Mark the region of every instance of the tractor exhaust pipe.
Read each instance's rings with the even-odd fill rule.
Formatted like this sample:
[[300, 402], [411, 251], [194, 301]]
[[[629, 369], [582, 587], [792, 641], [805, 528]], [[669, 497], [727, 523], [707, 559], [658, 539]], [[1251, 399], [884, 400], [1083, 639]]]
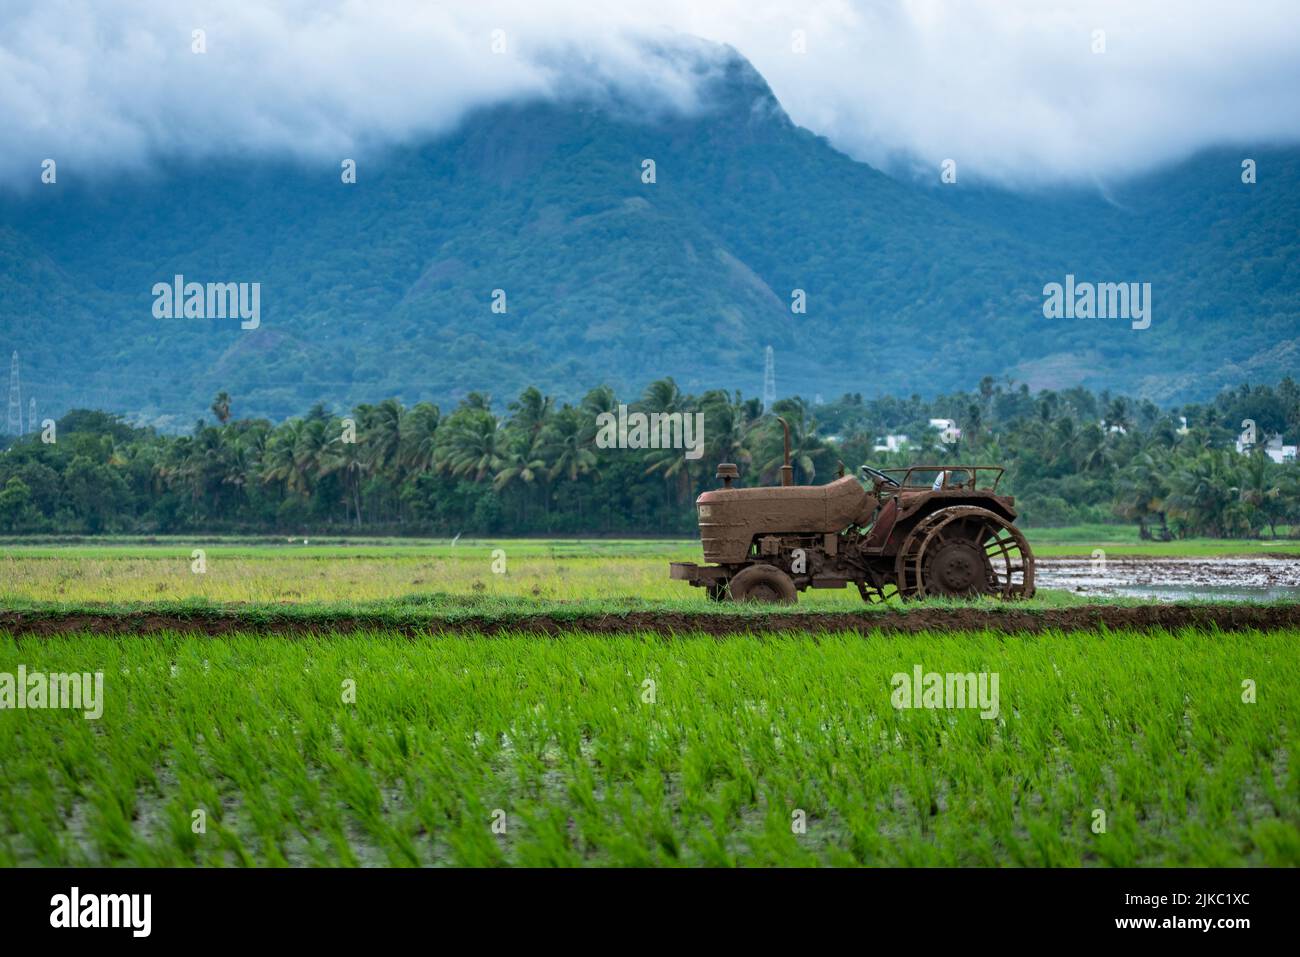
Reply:
[[777, 420], [782, 424], [784, 435], [784, 463], [781, 469], [781, 487], [788, 487], [793, 485], [793, 470], [791, 462], [790, 431], [787, 421], [778, 415]]

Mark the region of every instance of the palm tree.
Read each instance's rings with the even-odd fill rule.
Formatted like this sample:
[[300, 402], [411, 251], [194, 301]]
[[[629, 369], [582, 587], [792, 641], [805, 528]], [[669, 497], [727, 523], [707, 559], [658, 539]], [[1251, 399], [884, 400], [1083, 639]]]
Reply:
[[703, 396], [701, 403], [705, 417], [706, 457], [711, 463], [726, 462], [747, 466], [752, 463], [753, 455], [747, 444], [755, 422], [750, 405], [743, 401], [738, 390], [733, 397], [722, 391], [710, 391]]
[[1126, 432], [1131, 428], [1132, 422], [1129, 402], [1124, 396], [1112, 398], [1106, 408], [1104, 419], [1107, 430], [1118, 429]]
[[224, 390], [217, 393], [211, 406], [211, 409], [221, 425], [225, 425], [228, 421], [231, 413], [230, 409], [231, 401], [229, 394]]
[[425, 401], [412, 406], [401, 422], [401, 449], [399, 457], [402, 466], [411, 474], [420, 474], [433, 469], [436, 453], [436, 443], [441, 417], [439, 407]]
[[340, 432], [342, 428], [334, 428], [328, 419], [312, 417], [306, 421], [299, 432], [293, 450], [293, 461], [301, 487], [307, 490], [312, 489], [318, 480], [328, 474], [326, 470], [331, 453], [331, 444]]
[[793, 398], [779, 401], [773, 407], [773, 414], [764, 430], [764, 439], [760, 456], [760, 474], [771, 479], [777, 477], [784, 462], [784, 431], [776, 416], [784, 417], [790, 427], [791, 443], [791, 463], [795, 470], [796, 484], [812, 484], [816, 476], [818, 463], [826, 460], [829, 450], [824, 441], [816, 435], [816, 420], [808, 416], [803, 399]]
[[582, 433], [584, 444], [593, 447], [598, 431], [598, 421], [601, 414], [617, 415], [619, 402], [613, 390], [609, 386], [601, 385], [589, 391], [583, 399], [579, 407], [583, 429]]
[[546, 464], [543, 459], [530, 456], [531, 450], [519, 447], [511, 450], [505, 454], [493, 480], [493, 490], [500, 491], [516, 483], [531, 484], [541, 475], [545, 474]]
[[[675, 497], [679, 502], [688, 497], [691, 485], [690, 461], [686, 459], [683, 449], [660, 448], [646, 450], [646, 458], [649, 463], [644, 472], [647, 476], [659, 472], [666, 481], [676, 485]], [[689, 415], [688, 401], [672, 378], [668, 377], [650, 383], [645, 389], [640, 407], [645, 412], [667, 415], [678, 414]]]
[[542, 445], [551, 461], [547, 475], [551, 481], [561, 476], [571, 482], [577, 481], [579, 477], [595, 470], [597, 459], [586, 437], [585, 419], [580, 410], [565, 405], [552, 421], [542, 438]]
[[1246, 458], [1240, 474], [1240, 499], [1247, 508], [1247, 518], [1252, 530], [1262, 529], [1263, 525], [1269, 525], [1271, 537], [1276, 537], [1276, 524], [1283, 516], [1283, 510], [1279, 507], [1282, 502], [1281, 471], [1262, 450], [1258, 450]]
[[507, 426], [526, 435], [530, 443], [535, 443], [538, 437], [550, 420], [553, 410], [553, 399], [542, 394], [537, 388], [530, 386], [524, 390], [516, 401], [510, 403], [508, 407], [513, 414]]
[[972, 453], [980, 442], [983, 419], [980, 405], [975, 402], [970, 402], [967, 407], [966, 420], [963, 437]]
[[405, 413], [399, 401], [392, 397], [367, 410], [364, 419], [358, 422], [362, 432], [361, 438], [366, 448], [366, 457], [369, 470], [385, 475], [398, 463], [401, 446], [402, 425]]
[[[1292, 537], [1297, 536], [1297, 527], [1300, 523], [1300, 475], [1293, 464], [1283, 468], [1279, 481], [1280, 496], [1276, 507], [1277, 521], [1290, 524]], [[1269, 518], [1271, 533], [1275, 538], [1277, 533], [1273, 517]]]
[[1228, 456], [1236, 457], [1236, 453], [1228, 450], [1205, 450], [1183, 461], [1170, 478], [1171, 491], [1166, 501], [1170, 516], [1176, 516], [1193, 533], [1223, 537], [1239, 527], [1241, 523], [1243, 508], [1239, 500], [1240, 493], [1235, 474], [1235, 463]]
[[297, 474], [293, 451], [303, 424], [298, 418], [284, 423], [273, 431], [267, 441], [265, 453], [262, 458], [261, 481], [267, 484], [278, 481], [286, 491], [298, 491], [295, 481]]
[[473, 481], [480, 482], [500, 469], [507, 453], [497, 419], [490, 411], [472, 406], [459, 408], [446, 422], [442, 438], [446, 441], [438, 447], [438, 469], [455, 477], [472, 477]]
[[618, 401], [613, 389], [606, 385], [601, 385], [589, 391], [581, 402], [581, 409], [593, 417], [604, 412], [617, 413]]
[[1105, 470], [1109, 466], [1110, 454], [1105, 435], [1096, 424], [1089, 423], [1078, 433], [1073, 449], [1076, 471], [1088, 472]]
[[656, 412], [669, 413], [681, 411], [685, 403], [685, 398], [674, 380], [670, 376], [650, 383], [643, 393], [642, 404], [647, 410]]
[[[341, 476], [344, 492], [345, 517], [349, 509], [354, 513], [357, 526], [361, 526], [361, 488], [362, 478], [368, 468], [366, 451], [361, 443], [344, 441], [342, 430], [338, 429], [319, 451], [315, 459], [317, 477], [322, 479], [330, 475], [337, 474]], [[322, 433], [328, 435], [328, 430], [323, 428]]]
[[1120, 516], [1137, 522], [1144, 538], [1148, 537], [1147, 524], [1152, 517], [1157, 518], [1162, 534], [1167, 527], [1165, 498], [1169, 493], [1169, 468], [1167, 464], [1160, 462], [1149, 452], [1144, 452], [1138, 454], [1120, 473], [1116, 483], [1116, 509]]
[[265, 428], [259, 427], [237, 432], [234, 428], [222, 430], [222, 443], [227, 447], [223, 457], [225, 464], [225, 470], [221, 482], [242, 491], [251, 477], [256, 476], [260, 469], [262, 456], [265, 450], [267, 434]]

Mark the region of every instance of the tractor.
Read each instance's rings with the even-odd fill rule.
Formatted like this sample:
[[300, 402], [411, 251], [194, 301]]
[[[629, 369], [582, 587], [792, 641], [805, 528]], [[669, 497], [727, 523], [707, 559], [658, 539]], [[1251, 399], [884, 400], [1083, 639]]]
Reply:
[[719, 463], [716, 476], [724, 487], [701, 493], [696, 502], [704, 559], [714, 564], [671, 563], [670, 577], [706, 589], [711, 599], [792, 604], [803, 589], [856, 586], [865, 602], [884, 602], [895, 596], [903, 600], [937, 596], [964, 598], [992, 596], [1009, 601], [1034, 595], [1034, 561], [1028, 542], [1015, 524], [1014, 497], [995, 494], [1005, 470], [998, 466], [942, 465], [884, 469], [861, 466], [861, 479], [844, 474], [823, 486], [794, 486], [788, 425], [780, 419], [785, 431], [785, 454], [780, 487], [733, 488], [740, 472], [734, 463]]

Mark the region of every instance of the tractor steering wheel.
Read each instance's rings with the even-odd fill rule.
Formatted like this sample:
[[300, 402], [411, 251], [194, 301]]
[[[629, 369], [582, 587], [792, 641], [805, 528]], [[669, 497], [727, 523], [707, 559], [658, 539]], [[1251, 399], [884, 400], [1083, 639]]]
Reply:
[[863, 464], [860, 468], [863, 476], [896, 487], [900, 486], [899, 482], [881, 471]]

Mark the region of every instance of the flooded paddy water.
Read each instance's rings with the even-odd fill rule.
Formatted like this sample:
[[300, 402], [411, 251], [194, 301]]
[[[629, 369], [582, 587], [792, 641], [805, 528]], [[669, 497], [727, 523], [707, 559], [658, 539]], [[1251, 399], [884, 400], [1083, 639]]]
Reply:
[[1300, 558], [1293, 556], [1206, 557], [1173, 558], [1169, 557], [1127, 556], [1103, 558], [1038, 558], [1036, 564], [1036, 585], [1041, 589], [1060, 589], [1086, 596], [1149, 598], [1162, 601], [1190, 600], [1259, 601], [1300, 600]]

